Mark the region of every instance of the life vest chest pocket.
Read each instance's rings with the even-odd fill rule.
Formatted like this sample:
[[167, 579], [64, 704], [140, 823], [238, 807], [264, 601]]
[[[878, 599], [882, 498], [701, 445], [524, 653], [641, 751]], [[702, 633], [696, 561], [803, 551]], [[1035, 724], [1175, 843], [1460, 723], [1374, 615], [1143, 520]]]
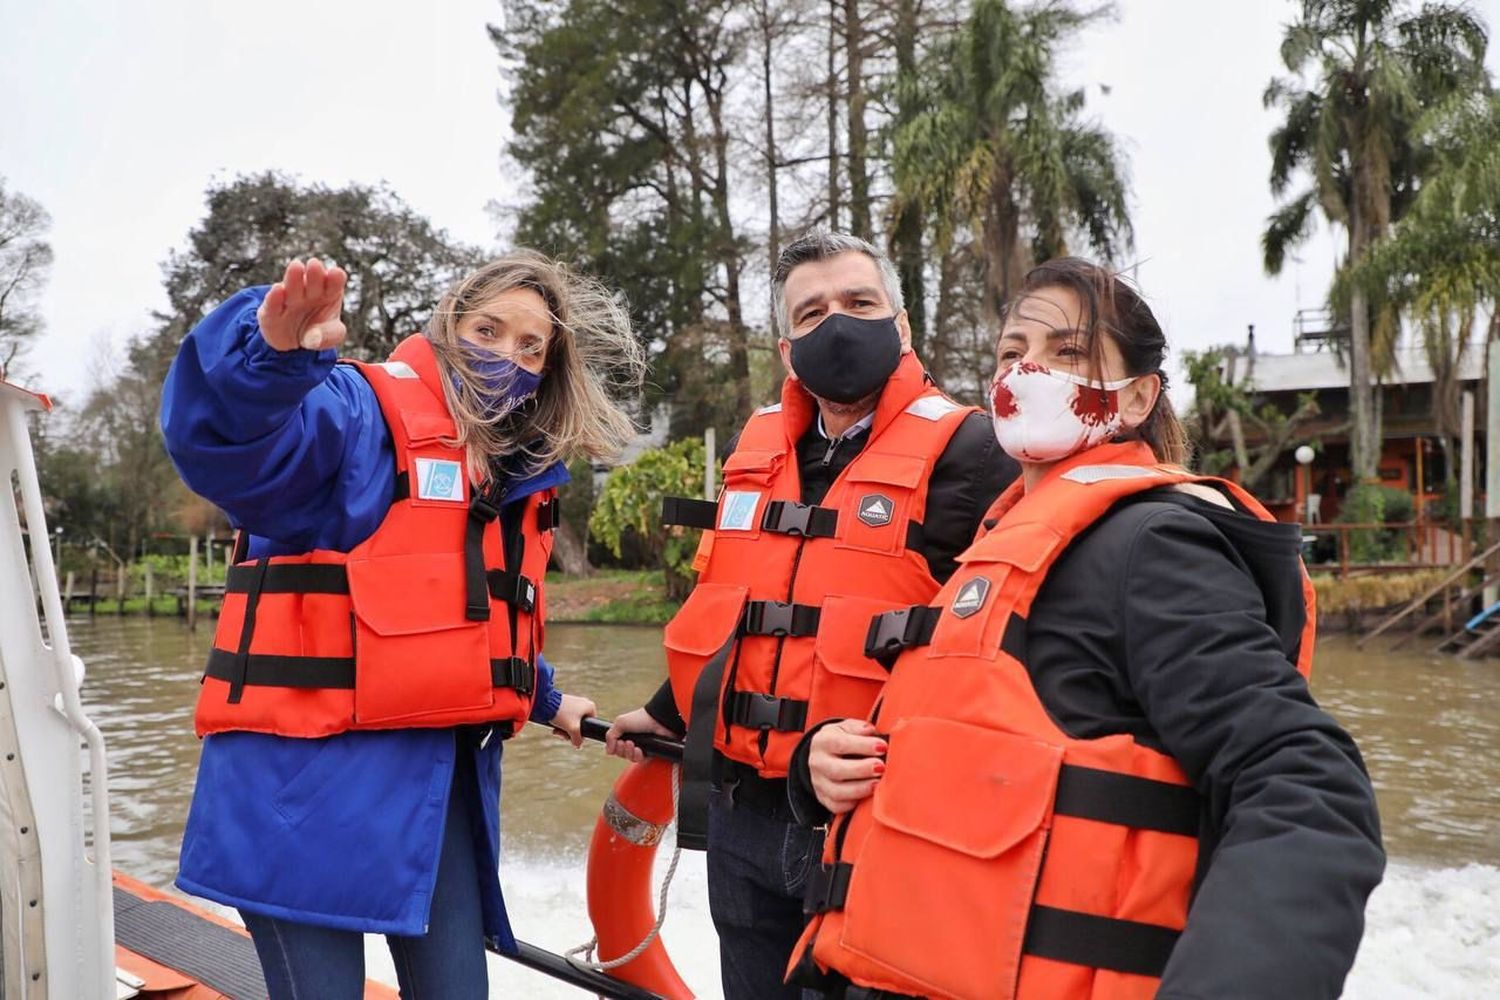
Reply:
[[[887, 670], [874, 659], [865, 655], [865, 642], [871, 618], [896, 608], [891, 602], [859, 597], [828, 595], [824, 600], [819, 626], [814, 642], [816, 669], [812, 671], [810, 716], [820, 720], [824, 718], [865, 718], [889, 675]], [[793, 691], [792, 697], [806, 696]]]
[[867, 804], [872, 821], [857, 856], [848, 889], [840, 944], [888, 971], [902, 992], [975, 1000], [1013, 997], [1016, 988], [1026, 926], [1047, 842], [1063, 748], [1030, 738], [945, 719], [914, 717], [898, 722], [891, 731], [887, 771]]
[[[748, 595], [748, 588], [726, 584], [699, 582], [689, 595], [682, 608], [664, 628], [663, 639], [670, 678], [676, 702], [684, 721], [690, 721], [694, 686], [703, 667], [714, 655], [734, 641]], [[726, 666], [723, 676], [727, 679], [729, 672]]]
[[851, 502], [846, 504], [840, 520], [836, 545], [841, 548], [893, 555], [905, 548], [909, 523], [919, 516], [913, 509], [913, 499], [927, 472], [928, 460], [922, 457], [877, 453], [858, 455], [845, 472]]
[[[489, 623], [468, 621], [465, 616], [465, 572], [462, 552], [393, 555], [348, 561], [347, 569], [353, 614], [355, 666], [354, 715], [357, 724], [368, 727], [399, 726], [412, 717], [452, 711], [458, 713], [486, 708], [495, 702], [490, 662]], [[441, 725], [441, 716], [423, 724]]]
[[760, 537], [762, 523], [771, 494], [770, 487], [780, 472], [785, 457], [776, 451], [736, 450], [725, 461], [723, 469], [723, 487], [719, 495], [715, 530], [733, 538], [749, 540]]

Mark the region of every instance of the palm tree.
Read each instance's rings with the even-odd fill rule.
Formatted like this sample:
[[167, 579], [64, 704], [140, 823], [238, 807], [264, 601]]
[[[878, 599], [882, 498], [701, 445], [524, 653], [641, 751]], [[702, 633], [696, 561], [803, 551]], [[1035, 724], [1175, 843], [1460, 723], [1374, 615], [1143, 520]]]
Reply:
[[[1451, 96], [1481, 89], [1487, 79], [1483, 64], [1487, 38], [1484, 25], [1462, 5], [1432, 2], [1409, 14], [1402, 0], [1301, 0], [1300, 18], [1286, 29], [1280, 56], [1291, 77], [1273, 80], [1265, 92], [1265, 105], [1285, 109], [1284, 122], [1271, 134], [1271, 189], [1279, 197], [1286, 194], [1294, 178], [1306, 173], [1311, 182], [1269, 218], [1262, 241], [1266, 271], [1279, 274], [1290, 250], [1310, 236], [1315, 210], [1347, 233], [1347, 263], [1358, 263], [1409, 207], [1431, 155], [1421, 142], [1417, 124], [1423, 113]], [[1372, 347], [1388, 347], [1397, 325], [1387, 320], [1382, 343], [1372, 343], [1372, 313], [1382, 306], [1362, 283], [1354, 283], [1349, 299], [1351, 412], [1351, 463], [1358, 482], [1374, 478], [1380, 451], [1380, 430], [1375, 406]]]
[[1500, 97], [1490, 93], [1452, 100], [1426, 118], [1420, 131], [1432, 152], [1431, 168], [1407, 215], [1394, 227], [1391, 237], [1374, 248], [1344, 285], [1363, 284], [1370, 294], [1385, 295], [1406, 313], [1419, 333], [1435, 377], [1433, 414], [1449, 456], [1450, 478], [1458, 435], [1458, 373], [1471, 345], [1474, 319], [1485, 309], [1489, 312], [1489, 342], [1500, 340]]
[[1110, 261], [1132, 242], [1123, 159], [1110, 132], [1083, 119], [1083, 91], [1061, 92], [1055, 78], [1054, 53], [1063, 41], [1107, 12], [1103, 8], [1086, 12], [1063, 0], [1018, 9], [1006, 0], [977, 0], [965, 25], [935, 55], [917, 104], [925, 109], [898, 127], [894, 137], [895, 213], [914, 203], [931, 216], [939, 249], [949, 246], [956, 228], [972, 228], [985, 258], [985, 313], [993, 321], [1033, 261], [1068, 252], [1069, 236], [1076, 236], [1096, 254]]

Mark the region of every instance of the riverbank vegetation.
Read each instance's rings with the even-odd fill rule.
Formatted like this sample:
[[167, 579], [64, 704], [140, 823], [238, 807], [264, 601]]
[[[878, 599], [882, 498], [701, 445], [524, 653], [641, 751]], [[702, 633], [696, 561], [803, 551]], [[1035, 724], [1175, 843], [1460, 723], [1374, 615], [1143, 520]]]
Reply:
[[[754, 406], [773, 397], [780, 374], [767, 289], [779, 246], [812, 225], [853, 232], [887, 248], [896, 262], [917, 348], [933, 375], [960, 400], [978, 402], [991, 371], [995, 319], [1028, 266], [1057, 253], [1081, 253], [1123, 266], [1134, 248], [1127, 157], [1088, 91], [1063, 81], [1058, 57], [1084, 30], [1109, 30], [1110, 6], [1001, 0], [711, 0], [517, 0], [490, 29], [510, 124], [503, 159], [521, 194], [502, 208], [499, 243], [532, 245], [566, 259], [623, 291], [654, 367], [650, 386], [634, 403], [644, 435], [634, 466], [613, 472], [574, 465], [555, 564], [581, 578], [600, 566], [625, 573], [661, 572], [664, 601], [682, 598], [699, 535], [655, 522], [662, 492], [702, 495], [704, 430], [727, 442]], [[1323, 220], [1347, 235], [1347, 260], [1327, 301], [1349, 332], [1356, 482], [1369, 477], [1381, 434], [1368, 392], [1384, 374], [1403, 315], [1426, 347], [1441, 381], [1432, 404], [1452, 414], [1451, 376], [1477, 322], [1500, 339], [1499, 111], [1484, 64], [1488, 28], [1464, 5], [1298, 0], [1280, 50], [1285, 73], [1268, 84], [1264, 100], [1282, 116], [1270, 136], [1269, 188], [1282, 202], [1264, 226], [1264, 266], [1274, 274]], [[225, 538], [225, 518], [180, 485], [156, 426], [163, 377], [187, 330], [232, 292], [274, 279], [289, 257], [321, 253], [349, 270], [347, 355], [374, 360], [423, 323], [445, 285], [487, 253], [451, 239], [385, 187], [320, 185], [269, 172], [212, 181], [201, 219], [162, 264], [166, 307], [99, 363], [94, 384], [33, 427], [47, 508], [65, 564], [81, 575], [158, 555], [184, 556], [187, 536]], [[36, 299], [50, 261], [45, 208], [0, 183], [0, 359], [27, 383], [25, 346], [42, 330]], [[1217, 385], [1218, 358], [1188, 359], [1201, 398], [1194, 426], [1245, 425], [1253, 441], [1233, 455], [1201, 449], [1198, 464], [1208, 470], [1237, 465], [1250, 482], [1299, 438], [1299, 414], [1267, 415], [1250, 391]], [[1351, 511], [1383, 509], [1385, 498], [1351, 498]], [[641, 615], [661, 612], [646, 595]]]

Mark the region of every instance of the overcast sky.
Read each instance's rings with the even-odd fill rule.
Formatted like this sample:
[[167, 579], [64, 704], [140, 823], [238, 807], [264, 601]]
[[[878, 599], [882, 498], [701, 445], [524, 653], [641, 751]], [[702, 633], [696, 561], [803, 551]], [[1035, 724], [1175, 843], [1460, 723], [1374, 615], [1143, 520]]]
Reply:
[[[31, 382], [63, 398], [79, 399], [101, 357], [150, 325], [150, 310], [164, 306], [160, 265], [203, 214], [203, 190], [214, 179], [272, 168], [331, 185], [385, 181], [414, 208], [461, 240], [493, 247], [497, 228], [485, 205], [514, 198], [514, 185], [499, 164], [509, 114], [497, 101], [497, 60], [484, 28], [503, 16], [497, 0], [452, 0], [430, 5], [383, 0], [261, 1], [252, 5], [180, 0], [0, 0], [0, 176], [50, 211], [55, 264], [41, 303], [47, 331], [25, 360]], [[1251, 322], [1264, 350], [1289, 350], [1295, 309], [1320, 304], [1340, 242], [1324, 231], [1277, 280], [1263, 276], [1258, 239], [1271, 202], [1266, 138], [1276, 119], [1260, 105], [1266, 82], [1277, 73], [1281, 27], [1296, 11], [1291, 0], [1121, 0], [1118, 20], [1091, 29], [1064, 58], [1068, 79], [1089, 86], [1090, 109], [1119, 136], [1129, 156], [1140, 280], [1177, 351], [1240, 339]], [[1500, 0], [1472, 4], [1492, 28], [1500, 22]], [[1492, 45], [1490, 65], [1500, 73], [1500, 58]]]

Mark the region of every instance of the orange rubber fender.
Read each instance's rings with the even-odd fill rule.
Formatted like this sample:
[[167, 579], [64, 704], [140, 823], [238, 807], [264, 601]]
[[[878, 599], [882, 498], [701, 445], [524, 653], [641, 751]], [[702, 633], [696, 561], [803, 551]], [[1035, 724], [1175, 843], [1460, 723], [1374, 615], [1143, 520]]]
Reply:
[[[655, 925], [652, 878], [657, 846], [673, 819], [672, 764], [655, 759], [630, 765], [617, 780], [596, 824], [587, 859], [587, 909], [597, 937], [599, 960], [605, 962], [629, 953], [647, 937]], [[658, 936], [637, 958], [609, 972], [611, 976], [674, 1000], [692, 1000], [694, 994], [682, 980]]]

